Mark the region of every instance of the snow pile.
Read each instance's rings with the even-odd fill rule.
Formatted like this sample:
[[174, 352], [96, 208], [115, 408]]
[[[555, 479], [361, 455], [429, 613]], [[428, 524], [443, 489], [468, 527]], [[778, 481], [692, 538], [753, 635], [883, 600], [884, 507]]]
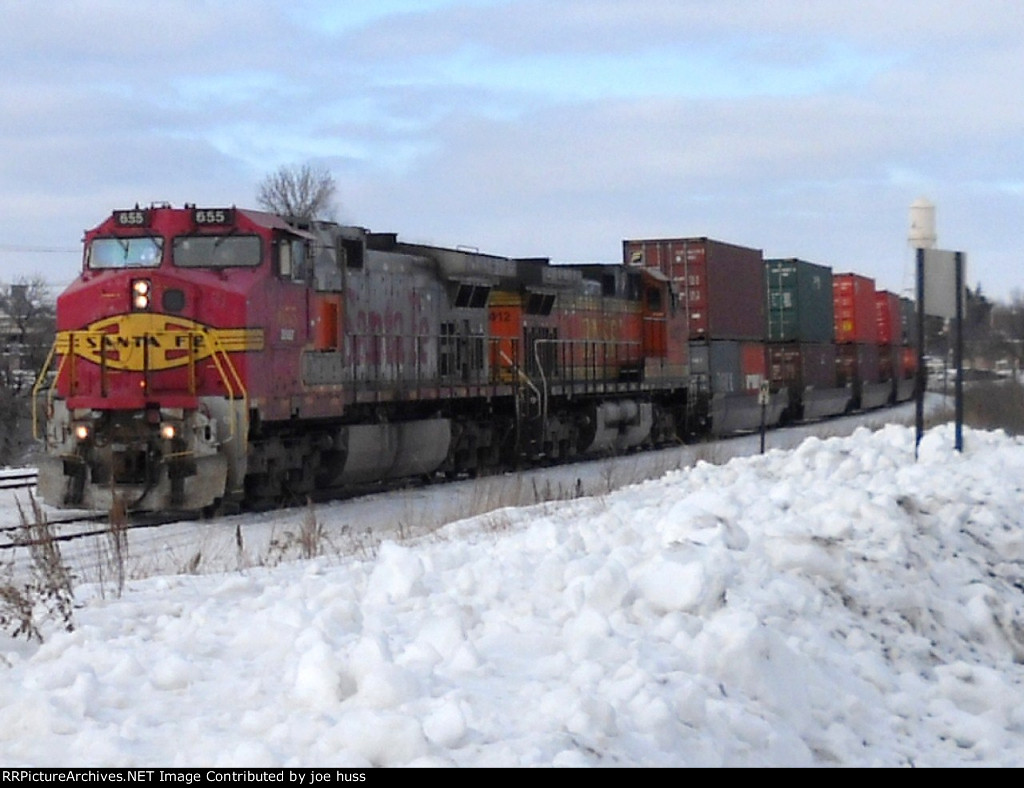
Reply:
[[1024, 444], [999, 433], [968, 432], [966, 453], [954, 453], [950, 428], [928, 433], [915, 463], [912, 429], [890, 427], [845, 438], [808, 439], [796, 450], [696, 467], [600, 497], [490, 513], [412, 543], [385, 543], [373, 558], [311, 561], [216, 576], [169, 576], [134, 582], [121, 600], [93, 600], [78, 613], [75, 633], [53, 633], [35, 650], [3, 640], [0, 690], [0, 760], [8, 765], [315, 766], [885, 766], [1024, 765], [1024, 531]]

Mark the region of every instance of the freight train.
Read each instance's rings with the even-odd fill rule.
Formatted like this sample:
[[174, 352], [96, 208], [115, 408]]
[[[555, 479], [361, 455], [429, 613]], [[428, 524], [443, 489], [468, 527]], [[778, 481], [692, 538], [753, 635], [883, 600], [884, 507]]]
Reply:
[[[816, 418], [908, 398], [913, 376], [890, 298], [876, 296], [870, 279], [833, 276], [830, 269], [796, 260], [764, 261], [761, 251], [702, 238], [623, 241], [621, 263], [558, 266], [545, 258], [514, 258], [405, 242], [396, 235], [324, 221], [302, 221], [250, 209], [155, 206], [118, 210], [85, 235], [82, 274], [57, 300], [57, 339], [34, 390], [36, 431], [45, 448], [38, 484], [41, 497], [54, 507], [108, 509], [117, 499], [132, 510], [210, 510], [258, 507], [405, 477], [459, 476], [530, 463], [603, 455], [792, 420]], [[885, 339], [876, 334], [880, 315], [889, 322]]]

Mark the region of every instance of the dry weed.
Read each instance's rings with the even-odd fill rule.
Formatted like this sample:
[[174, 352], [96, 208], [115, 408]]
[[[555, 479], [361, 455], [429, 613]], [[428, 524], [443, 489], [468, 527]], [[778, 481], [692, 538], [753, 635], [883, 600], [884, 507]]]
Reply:
[[57, 540], [36, 497], [29, 493], [30, 511], [26, 512], [20, 501], [16, 499], [20, 522], [14, 542], [17, 546], [26, 548], [30, 559], [28, 579], [15, 579], [13, 561], [4, 567], [6, 577], [0, 583], [0, 627], [9, 631], [12, 636], [43, 641], [39, 615], [43, 614], [47, 619], [57, 621], [67, 632], [74, 631], [73, 612], [73, 579], [70, 571], [63, 561]]

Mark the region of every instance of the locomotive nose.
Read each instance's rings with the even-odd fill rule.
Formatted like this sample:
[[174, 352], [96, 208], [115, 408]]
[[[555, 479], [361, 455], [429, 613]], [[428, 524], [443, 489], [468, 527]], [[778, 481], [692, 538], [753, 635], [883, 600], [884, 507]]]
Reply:
[[68, 423], [63, 453], [40, 464], [40, 489], [47, 499], [65, 506], [108, 511], [118, 499], [130, 510], [197, 510], [212, 503], [219, 485], [223, 485], [227, 466], [216, 455], [216, 430], [208, 418], [200, 414], [156, 407], [132, 412], [94, 412], [86, 416], [79, 414]]

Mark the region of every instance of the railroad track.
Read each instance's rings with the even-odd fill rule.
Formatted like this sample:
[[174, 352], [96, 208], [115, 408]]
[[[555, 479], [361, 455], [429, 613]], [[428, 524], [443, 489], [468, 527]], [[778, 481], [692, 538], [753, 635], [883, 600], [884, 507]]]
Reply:
[[0, 489], [17, 489], [35, 487], [37, 483], [38, 473], [36, 469], [32, 468], [21, 468], [17, 469], [12, 469], [0, 470]]
[[[102, 512], [46, 521], [54, 542], [66, 543], [103, 536], [111, 533], [109, 515]], [[0, 552], [28, 547], [43, 541], [29, 537], [23, 525], [0, 525]], [[180, 521], [180, 516], [165, 515], [161, 516], [147, 515], [129, 516], [129, 521], [122, 526], [123, 532], [152, 528]]]
[[[55, 541], [65, 543], [103, 537], [111, 533], [109, 513], [80, 511], [57, 517], [47, 516], [47, 523], [50, 527]], [[379, 483], [363, 485], [343, 490], [320, 490], [301, 500], [280, 501], [278, 505], [249, 511], [255, 513], [288, 509], [306, 505], [308, 500], [318, 504], [360, 497], [365, 495], [395, 491], [431, 485], [422, 479], [405, 479], [395, 481], [391, 486]], [[145, 513], [129, 514], [123, 527], [124, 531], [143, 531], [163, 525], [200, 518], [198, 512], [176, 512], [172, 513]], [[32, 542], [14, 513], [4, 522], [0, 521], [0, 554], [9, 550], [30, 546]], [[12, 469], [0, 471], [0, 489], [33, 488], [37, 475], [36, 469]], [[25, 517], [32, 518], [32, 506], [24, 506]], [[728, 440], [742, 441], [750, 436], [735, 436]], [[784, 435], [790, 430], [775, 430], [774, 435]], [[222, 516], [214, 516], [210, 522], [216, 523]], [[801, 427], [791, 428], [794, 433], [800, 433]], [[805, 425], [812, 433], [816, 425]], [[905, 409], [910, 406], [896, 406]]]
[[[47, 517], [47, 524], [50, 528], [54, 541], [65, 542], [99, 536], [110, 532], [110, 518], [107, 512], [83, 512], [57, 517]], [[12, 468], [0, 470], [0, 490], [32, 490], [37, 486], [38, 472], [36, 468]], [[26, 537], [25, 527], [15, 519], [0, 523], [0, 550], [10, 550], [31, 545], [31, 540]], [[129, 515], [123, 529], [148, 528], [180, 520], [181, 515]], [[32, 519], [32, 506], [26, 501], [22, 502], [25, 517]]]

